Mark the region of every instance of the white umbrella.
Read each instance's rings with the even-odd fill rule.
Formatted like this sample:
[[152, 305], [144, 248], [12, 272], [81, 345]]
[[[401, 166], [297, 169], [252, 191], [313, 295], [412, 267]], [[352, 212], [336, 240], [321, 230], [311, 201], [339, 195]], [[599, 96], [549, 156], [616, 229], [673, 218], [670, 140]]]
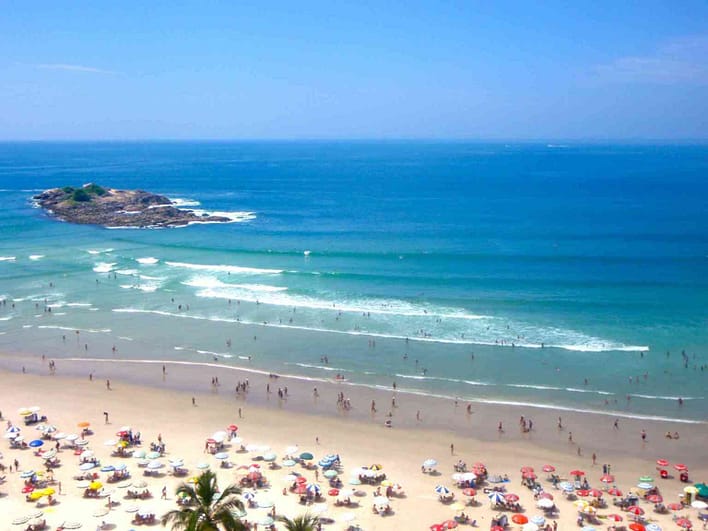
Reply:
[[59, 433], [56, 433], [51, 437], [55, 440], [60, 440], [66, 438], [66, 434], [62, 432], [57, 432]]
[[376, 505], [389, 505], [390, 501], [386, 496], [377, 496], [373, 498], [373, 503]]
[[341, 515], [340, 519], [345, 522], [350, 522], [355, 520], [357, 516], [353, 513], [349, 512]]
[[77, 434], [68, 434], [65, 438], [66, 440], [71, 442], [75, 441], [80, 438], [79, 437]]
[[522, 526], [522, 531], [538, 531], [540, 527], [536, 524], [531, 522], [528, 522]]
[[505, 498], [503, 494], [502, 493], [497, 491], [492, 491], [494, 492], [489, 493], [488, 498], [489, 496], [490, 502], [494, 505], [501, 504], [505, 502]]
[[708, 508], [708, 504], [705, 502], [701, 500], [696, 500], [691, 503], [692, 507], [696, 509], [701, 510]]
[[214, 455], [215, 459], [219, 460], [223, 460], [228, 459], [228, 454], [225, 452], [221, 452]]
[[434, 468], [437, 466], [438, 462], [434, 459], [428, 459], [423, 462], [423, 466], [426, 468]]
[[80, 446], [81, 447], [85, 446], [89, 444], [89, 441], [84, 439], [85, 440], [77, 440], [75, 443], [76, 446]]
[[148, 462], [147, 468], [150, 470], [155, 470], [159, 469], [163, 467], [163, 464], [159, 461], [155, 460]]
[[106, 446], [115, 446], [117, 443], [118, 442], [114, 439], [109, 439], [104, 442], [105, 447]]
[[58, 454], [57, 453], [56, 449], [53, 448], [43, 453], [42, 454], [42, 459], [50, 459], [56, 456]]

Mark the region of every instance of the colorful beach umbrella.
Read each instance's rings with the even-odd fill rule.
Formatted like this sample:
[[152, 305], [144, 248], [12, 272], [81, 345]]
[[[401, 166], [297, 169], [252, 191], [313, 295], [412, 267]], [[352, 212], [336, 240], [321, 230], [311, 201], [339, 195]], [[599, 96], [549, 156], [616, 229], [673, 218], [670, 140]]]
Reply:
[[645, 526], [637, 522], [636, 522], [629, 524], [628, 528], [632, 531], [645, 531]]
[[645, 511], [640, 507], [638, 506], [631, 506], [626, 510], [636, 516], [640, 516], [644, 514]]
[[692, 523], [689, 519], [685, 518], [678, 518], [680, 519], [676, 520], [676, 525], [677, 525], [682, 528], [686, 529], [690, 529], [693, 528]]
[[585, 472], [581, 470], [577, 469], [570, 471], [569, 475], [570, 474], [572, 476], [584, 476], [585, 474]]
[[28, 443], [29, 447], [36, 448], [40, 447], [44, 445], [44, 441], [38, 439], [34, 439], [36, 440], [33, 440]]
[[658, 459], [656, 462], [657, 465], [661, 467], [665, 467], [669, 466], [669, 461], [665, 459]]
[[529, 522], [528, 517], [522, 514], [518, 513], [512, 516], [511, 520], [516, 524], [521, 525], [525, 524]]
[[542, 471], [548, 473], [555, 472], [556, 468], [553, 465], [547, 464], [543, 466]]

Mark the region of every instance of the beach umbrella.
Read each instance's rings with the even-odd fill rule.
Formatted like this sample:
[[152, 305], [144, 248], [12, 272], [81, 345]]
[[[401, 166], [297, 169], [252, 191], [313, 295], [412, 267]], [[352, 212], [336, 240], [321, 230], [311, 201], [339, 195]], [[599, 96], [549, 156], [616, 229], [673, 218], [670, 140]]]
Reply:
[[[535, 523], [531, 522], [527, 522], [521, 527], [522, 531], [537, 531], [539, 530], [539, 526]], [[523, 515], [518, 515], [521, 516]]]
[[150, 470], [157, 470], [163, 467], [163, 464], [159, 461], [155, 460], [148, 462], [147, 468]]
[[638, 506], [631, 506], [626, 510], [636, 516], [640, 516], [644, 514], [645, 511], [640, 507]]
[[115, 471], [122, 471], [127, 469], [127, 465], [124, 463], [120, 463], [114, 467]]
[[265, 453], [263, 456], [263, 460], [266, 462], [271, 462], [276, 461], [277, 457], [278, 456], [274, 453], [270, 452], [269, 453]]
[[581, 528], [581, 531], [596, 531], [596, 528], [595, 528], [591, 526], [585, 526]]
[[285, 459], [287, 460], [282, 461], [282, 465], [287, 467], [291, 467], [296, 465], [296, 463], [294, 460], [290, 459]]
[[423, 467], [428, 468], [434, 468], [437, 466], [438, 462], [434, 459], [430, 458], [432, 459], [428, 459], [423, 462]]
[[701, 500], [696, 500], [691, 503], [691, 507], [692, 507], [696, 509], [701, 510], [708, 508], [708, 504], [705, 502]]
[[446, 486], [442, 485], [437, 485], [434, 489], [435, 493], [439, 495], [440, 496], [447, 496], [451, 494], [451, 491]]
[[23, 525], [27, 523], [30, 519], [28, 516], [23, 516], [13, 519], [11, 523], [14, 525]]
[[142, 459], [146, 457], [146, 451], [141, 449], [134, 452], [133, 455], [134, 458]]
[[52, 425], [44, 425], [41, 431], [45, 434], [55, 433], [57, 430], [56, 426]]
[[22, 493], [25, 494], [33, 492], [35, 489], [36, 488], [32, 485], [25, 485], [22, 489]]
[[313, 496], [319, 496], [321, 490], [319, 486], [311, 483], [311, 484], [307, 485], [307, 493]]
[[30, 478], [35, 475], [35, 471], [33, 470], [24, 470], [20, 475], [21, 478], [25, 479]]
[[546, 498], [542, 498], [537, 501], [536, 506], [543, 509], [549, 509], [553, 507], [555, 503], [551, 500]]
[[682, 528], [688, 529], [692, 528], [692, 523], [689, 519], [685, 518], [680, 518], [676, 520], [676, 525], [677, 525]]
[[448, 520], [442, 523], [444, 529], [453, 529], [458, 527], [458, 523], [454, 520]]
[[529, 522], [528, 518], [525, 515], [517, 513], [512, 516], [511, 520], [516, 524], [521, 525], [525, 524]]
[[505, 498], [502, 492], [494, 491], [488, 494], [488, 497], [493, 506], [494, 505], [502, 504], [505, 502]]
[[129, 505], [123, 510], [128, 513], [134, 513], [138, 511], [138, 507], [135, 505]]
[[654, 523], [650, 523], [645, 527], [646, 531], [662, 531], [662, 528], [656, 524]]
[[42, 453], [41, 456], [42, 459], [50, 459], [54, 458], [57, 454], [57, 453], [56, 449], [51, 449]]
[[567, 493], [572, 493], [574, 490], [574, 486], [571, 484], [567, 482], [561, 482], [559, 486], [561, 490], [562, 490]]
[[200, 470], [204, 470], [209, 469], [210, 465], [206, 463], [201, 462], [196, 465], [196, 468]]
[[585, 472], [581, 470], [577, 469], [576, 470], [572, 470], [569, 474], [572, 476], [584, 476], [585, 474]]
[[603, 492], [597, 489], [590, 489], [588, 494], [593, 497], [598, 498], [602, 497], [603, 496]]
[[85, 462], [80, 465], [79, 468], [82, 471], [88, 471], [92, 469], [96, 466], [96, 464], [92, 462]]
[[658, 459], [656, 462], [657, 465], [661, 467], [665, 467], [669, 466], [669, 461], [665, 459]]
[[257, 504], [259, 508], [272, 508], [274, 504], [272, 500], [264, 498], [260, 498], [257, 500]]
[[612, 521], [617, 522], [623, 521], [623, 517], [621, 515], [614, 513], [615, 514], [611, 514], [607, 515], [607, 518]]
[[520, 470], [521, 473], [534, 472], [534, 468], [530, 466], [522, 466]]
[[214, 455], [214, 458], [218, 460], [224, 460], [228, 458], [228, 454], [225, 452], [219, 452]]
[[161, 455], [159, 452], [153, 451], [148, 453], [144, 456], [149, 460], [152, 460], [157, 459], [161, 457]]
[[37, 448], [42, 446], [44, 445], [44, 441], [37, 439], [36, 439], [29, 442], [28, 445], [33, 448]]
[[657, 494], [653, 494], [646, 497], [647, 501], [651, 503], [657, 504], [663, 502], [663, 498], [661, 495]]
[[104, 484], [98, 481], [94, 481], [90, 483], [88, 487], [91, 490], [98, 490], [102, 488]]
[[112, 465], [105, 465], [101, 467], [100, 471], [103, 472], [113, 472], [115, 469], [116, 468]]
[[603, 474], [605, 475], [601, 476], [600, 481], [607, 484], [612, 483], [614, 483], [615, 479], [616, 478], [612, 475], [608, 474]]
[[174, 468], [178, 468], [184, 466], [184, 460], [180, 458], [177, 458], [169, 460], [169, 465]]
[[472, 488], [466, 488], [461, 492], [466, 496], [472, 497], [476, 496], [476, 490]]
[[331, 479], [337, 476], [338, 474], [339, 473], [335, 470], [329, 469], [331, 470], [326, 470], [323, 474], [325, 478], [330, 479]]
[[331, 496], [338, 496], [340, 491], [338, 490], [340, 489], [333, 488], [328, 491], [328, 495]]
[[612, 487], [606, 492], [612, 496], [622, 496], [622, 491], [616, 487]]
[[669, 503], [667, 506], [667, 508], [673, 511], [679, 511], [684, 509], [684, 508], [683, 504], [679, 503]]
[[510, 494], [506, 494], [504, 497], [507, 502], [513, 503], [518, 501], [519, 500], [519, 496], [518, 495], [513, 493], [508, 493]]
[[539, 498], [542, 499], [546, 499], [553, 500], [554, 498], [554, 496], [549, 492], [544, 492], [546, 491], [539, 493]]
[[271, 526], [274, 522], [273, 518], [269, 516], [263, 516], [258, 520], [258, 524], [264, 526]]
[[629, 524], [628, 528], [632, 531], [645, 531], [645, 526], [637, 522], [636, 522]]
[[68, 434], [65, 439], [66, 440], [70, 442], [73, 442], [80, 438], [79, 437], [77, 434], [71, 433], [73, 434]]
[[471, 472], [466, 472], [461, 474], [461, 479], [464, 481], [473, 481], [477, 479], [477, 475], [475, 473]]
[[80, 440], [77, 440], [74, 444], [77, 446], [81, 447], [85, 446], [89, 444], [89, 441], [84, 439]]
[[355, 477], [351, 477], [348, 482], [349, 485], [355, 485], [353, 486], [360, 485], [361, 485], [361, 480], [358, 479], [360, 478]]
[[651, 483], [654, 481], [653, 477], [646, 475], [645, 476], [641, 476], [639, 479], [639, 482], [646, 483]]
[[78, 529], [82, 527], [82, 523], [75, 521], [65, 521], [59, 526], [63, 529]]
[[576, 500], [573, 504], [576, 508], [582, 511], [582, 510], [586, 509], [589, 505], [588, 501], [582, 500]]
[[680, 463], [674, 465], [674, 469], [680, 472], [689, 470], [685, 464]]
[[6, 429], [6, 433], [20, 433], [21, 429], [20, 427], [13, 425]]
[[644, 490], [648, 490], [653, 488], [653, 485], [650, 483], [641, 482], [637, 484], [637, 488]]
[[87, 428], [90, 426], [90, 422], [84, 421], [80, 421], [82, 422], [77, 423], [77, 427], [82, 428]]
[[547, 464], [543, 466], [542, 471], [548, 473], [555, 472], [556, 468], [553, 465]]
[[312, 460], [314, 457], [312, 453], [308, 452], [304, 452], [300, 454], [299, 458], [302, 460]]
[[538, 526], [540, 526], [544, 525], [546, 520], [544, 519], [546, 518], [541, 515], [535, 515], [530, 518], [530, 522]]

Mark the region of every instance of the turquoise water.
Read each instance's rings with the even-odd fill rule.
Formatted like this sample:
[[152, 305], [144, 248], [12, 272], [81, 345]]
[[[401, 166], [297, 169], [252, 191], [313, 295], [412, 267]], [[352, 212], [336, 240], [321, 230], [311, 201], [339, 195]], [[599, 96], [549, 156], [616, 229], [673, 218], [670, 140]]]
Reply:
[[[351, 382], [402, 389], [469, 400], [528, 403], [548, 407], [699, 420], [706, 419], [708, 318], [708, 148], [703, 146], [569, 146], [405, 142], [254, 143], [0, 143], [0, 295], [9, 302], [0, 309], [0, 349], [39, 351], [51, 356], [83, 356], [118, 357], [213, 360], [310, 378], [331, 378], [339, 372]], [[189, 208], [229, 214], [234, 223], [163, 230], [111, 229], [57, 223], [32, 205], [31, 196], [43, 188], [89, 183], [162, 192]]]

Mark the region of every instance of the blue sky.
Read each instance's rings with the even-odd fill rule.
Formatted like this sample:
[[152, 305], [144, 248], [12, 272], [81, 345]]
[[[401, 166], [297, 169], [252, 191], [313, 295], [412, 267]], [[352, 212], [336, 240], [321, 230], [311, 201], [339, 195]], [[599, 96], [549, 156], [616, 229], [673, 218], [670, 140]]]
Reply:
[[208, 2], [0, 1], [0, 139], [315, 138], [626, 139], [708, 139], [708, 1], [597, 1], [335, 2]]

